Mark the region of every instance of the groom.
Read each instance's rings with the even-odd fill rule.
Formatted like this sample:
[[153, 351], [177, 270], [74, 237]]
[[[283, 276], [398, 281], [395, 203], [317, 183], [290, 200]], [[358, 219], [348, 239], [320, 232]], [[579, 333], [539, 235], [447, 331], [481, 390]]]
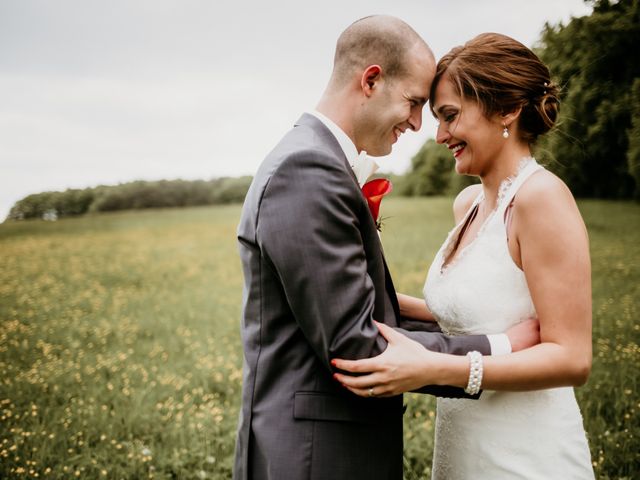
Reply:
[[[386, 265], [375, 224], [351, 167], [362, 150], [373, 156], [386, 155], [405, 130], [419, 130], [435, 67], [434, 56], [422, 38], [405, 23], [393, 17], [377, 16], [360, 19], [345, 30], [338, 40], [332, 76], [315, 112], [304, 114], [262, 163], [247, 194], [238, 231], [244, 278], [242, 338], [245, 356], [242, 401], [238, 431], [234, 477], [239, 480], [358, 479], [403, 479], [402, 397], [362, 399], [353, 395], [332, 379], [331, 358], [366, 358], [383, 352], [386, 345], [373, 320], [399, 328], [410, 325], [400, 317], [395, 291]], [[446, 337], [442, 333], [399, 330], [429, 349], [462, 355], [471, 350], [495, 355], [497, 343], [506, 341], [506, 354], [510, 348], [505, 335], [489, 339], [484, 336]], [[425, 387], [425, 392], [449, 396], [464, 396], [462, 389]]]

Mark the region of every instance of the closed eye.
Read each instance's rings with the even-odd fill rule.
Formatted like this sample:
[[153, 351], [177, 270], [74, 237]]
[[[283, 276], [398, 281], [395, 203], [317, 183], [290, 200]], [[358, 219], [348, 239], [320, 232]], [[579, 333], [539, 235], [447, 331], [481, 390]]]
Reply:
[[450, 105], [442, 105], [436, 109], [434, 113], [438, 122], [443, 121], [446, 123], [450, 123], [454, 121], [459, 113], [459, 110], [456, 108], [454, 108]]
[[444, 121], [445, 123], [449, 123], [453, 122], [456, 118], [459, 112], [456, 110], [440, 110], [442, 111], [438, 112], [437, 119], [440, 121]]
[[403, 95], [409, 103], [411, 107], [411, 108], [418, 107], [422, 107], [426, 104], [427, 100], [423, 98], [418, 97], [414, 97], [408, 94]]

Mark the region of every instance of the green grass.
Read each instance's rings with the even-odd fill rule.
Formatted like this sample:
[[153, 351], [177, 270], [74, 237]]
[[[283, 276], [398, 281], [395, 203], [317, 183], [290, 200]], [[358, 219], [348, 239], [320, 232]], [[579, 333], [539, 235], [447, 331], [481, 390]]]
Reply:
[[[0, 225], [0, 461], [0, 478], [6, 478], [223, 479], [230, 478], [241, 383], [241, 353], [239, 327], [242, 281], [235, 236], [240, 206], [230, 206], [104, 214], [49, 223], [33, 221]], [[579, 203], [590, 232], [593, 265], [594, 307], [594, 366], [588, 385], [576, 390], [589, 438], [598, 478], [635, 478], [640, 471], [638, 364], [640, 360], [639, 292], [640, 288], [640, 205], [585, 200]], [[383, 243], [398, 290], [420, 296], [428, 264], [451, 225], [451, 198], [415, 199], [391, 198], [385, 201]], [[408, 394], [405, 431], [406, 479], [429, 478], [435, 402], [430, 397]]]

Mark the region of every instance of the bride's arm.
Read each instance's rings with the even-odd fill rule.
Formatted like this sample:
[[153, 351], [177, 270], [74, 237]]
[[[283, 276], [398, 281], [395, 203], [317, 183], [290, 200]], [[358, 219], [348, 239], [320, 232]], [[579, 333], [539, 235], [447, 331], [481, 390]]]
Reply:
[[513, 227], [520, 249], [522, 266], [539, 319], [541, 344], [503, 359], [485, 358], [484, 388], [491, 389], [526, 390], [568, 385], [579, 386], [586, 382], [591, 369], [592, 353], [591, 326], [592, 320], [591, 287], [591, 275], [587, 232], [574, 199], [565, 184], [548, 172], [541, 172], [530, 179], [520, 190], [514, 206]]
[[426, 305], [425, 301], [421, 299], [400, 293], [397, 293], [398, 303], [399, 301], [400, 314], [404, 317], [424, 321], [435, 322], [435, 319], [433, 315]]
[[[569, 190], [558, 178], [547, 172], [534, 175], [519, 191], [513, 213], [512, 233], [519, 246], [521, 262], [539, 320], [541, 343], [523, 351], [499, 357], [485, 356], [482, 389], [519, 391], [568, 386], [578, 386], [586, 383], [591, 367], [591, 275], [587, 232], [576, 204]], [[430, 352], [393, 330], [380, 326], [383, 335], [390, 339], [388, 348], [380, 356], [360, 361], [334, 363], [337, 368], [357, 373], [372, 372], [367, 375], [352, 377], [339, 374], [335, 377], [358, 395], [367, 395], [369, 387], [375, 387], [375, 395], [393, 395], [429, 384], [460, 386], [466, 386], [469, 373], [469, 364], [466, 358]]]

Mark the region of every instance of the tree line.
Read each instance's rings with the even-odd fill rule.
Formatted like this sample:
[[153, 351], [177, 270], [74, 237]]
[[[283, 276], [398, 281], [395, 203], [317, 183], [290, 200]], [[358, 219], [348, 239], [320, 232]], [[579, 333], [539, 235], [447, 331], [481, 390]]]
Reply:
[[182, 180], [136, 181], [113, 186], [100, 186], [92, 188], [46, 192], [30, 195], [19, 201], [11, 208], [8, 219], [16, 220], [34, 218], [53, 218], [80, 215], [87, 213], [150, 208], [182, 207], [242, 202], [251, 182], [251, 177], [246, 176], [235, 178], [226, 177], [209, 180], [196, 180], [192, 181]]

